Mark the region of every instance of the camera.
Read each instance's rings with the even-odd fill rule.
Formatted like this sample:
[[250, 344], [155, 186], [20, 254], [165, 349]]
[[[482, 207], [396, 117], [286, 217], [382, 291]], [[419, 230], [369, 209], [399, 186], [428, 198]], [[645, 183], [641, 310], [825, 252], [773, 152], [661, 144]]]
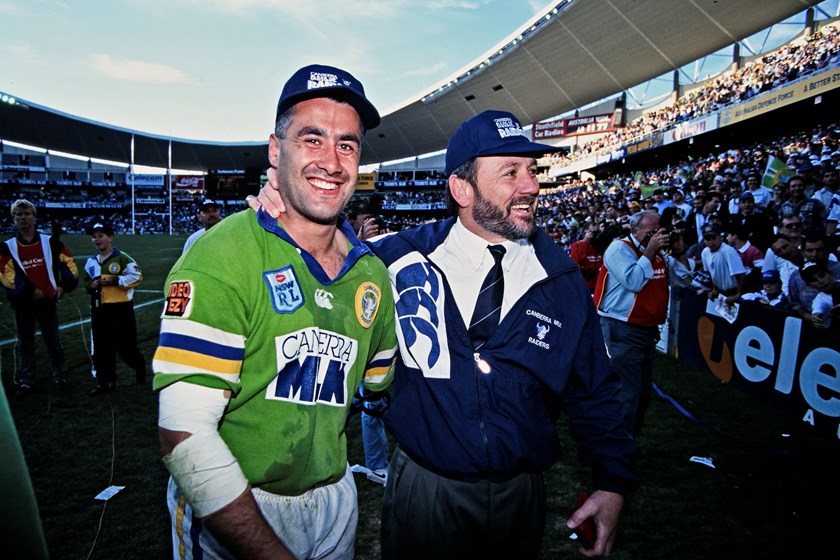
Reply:
[[676, 242], [682, 235], [685, 229], [686, 225], [685, 221], [681, 220], [672, 224], [670, 228], [665, 227], [669, 234], [668, 244], [669, 246]]
[[390, 228], [391, 224], [383, 215], [378, 215], [373, 218], [375, 221], [380, 232], [384, 231]]

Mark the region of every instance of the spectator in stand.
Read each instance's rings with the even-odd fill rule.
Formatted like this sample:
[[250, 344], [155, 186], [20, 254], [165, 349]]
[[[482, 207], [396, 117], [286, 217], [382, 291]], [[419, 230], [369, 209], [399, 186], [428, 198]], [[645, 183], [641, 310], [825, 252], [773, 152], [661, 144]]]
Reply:
[[[804, 238], [801, 218], [792, 214], [791, 216], [783, 217], [779, 225], [778, 232], [784, 234], [797, 249], [802, 250]], [[765, 262], [761, 269], [778, 269], [776, 255], [771, 246], [765, 253]], [[787, 293], [785, 277], [783, 273], [783, 280], [785, 280], [785, 292]]]
[[815, 167], [808, 161], [804, 161], [806, 162], [795, 169], [797, 173], [803, 180], [805, 184], [805, 196], [812, 197], [820, 187], [820, 181], [816, 176]]
[[702, 228], [706, 223], [708, 219], [708, 214], [706, 210], [707, 196], [703, 193], [696, 193], [692, 201], [692, 210], [685, 219], [686, 223], [685, 234], [685, 242], [689, 247], [699, 242], [702, 238]]
[[685, 201], [684, 191], [680, 188], [671, 188], [671, 199], [673, 206], [679, 210], [679, 219], [685, 220], [692, 210], [692, 206]]
[[720, 229], [715, 224], [707, 224], [703, 229], [703, 237], [705, 248], [701, 254], [701, 258], [704, 270], [708, 272], [711, 279], [712, 287], [708, 295], [709, 300], [716, 300], [720, 294], [726, 297], [726, 304], [731, 304], [738, 300], [744, 292], [744, 279], [746, 271], [737, 250], [723, 242]]
[[801, 232], [808, 236], [819, 235], [825, 233], [825, 225], [823, 221], [827, 214], [826, 207], [818, 197], [805, 197], [805, 181], [802, 176], [794, 175], [788, 180], [787, 189], [789, 194], [788, 199], [781, 204], [780, 215], [782, 219], [794, 216], [799, 218], [802, 228]]
[[629, 221], [630, 233], [627, 237], [613, 241], [605, 252], [604, 263], [599, 274], [594, 297], [601, 320], [601, 328], [609, 353], [611, 366], [623, 381], [620, 396], [625, 405], [624, 428], [635, 437], [640, 432], [652, 392], [652, 375], [657, 343], [660, 338], [659, 326], [666, 322], [670, 285], [690, 285], [694, 263], [686, 258], [683, 238], [678, 238], [670, 249], [674, 254], [669, 256], [663, 251], [669, 247], [669, 233], [659, 225], [659, 215], [654, 211], [643, 211], [632, 216]]
[[722, 224], [728, 224], [730, 215], [727, 205], [724, 202], [724, 198], [723, 193], [717, 190], [711, 190], [707, 192], [707, 199], [708, 216], [718, 216]]
[[832, 166], [828, 165], [818, 171], [820, 179], [820, 188], [814, 193], [813, 198], [820, 201], [826, 209], [831, 205], [832, 198], [838, 191], [838, 171]]
[[360, 240], [366, 240], [380, 234], [380, 225], [376, 217], [378, 209], [375, 205], [375, 201], [369, 196], [364, 196], [356, 194], [345, 207], [344, 212], [344, 217], [349, 223]]
[[789, 299], [782, 291], [782, 285], [780, 276], [778, 270], [768, 270], [761, 274], [761, 282], [762, 288], [757, 291], [751, 291], [742, 295], [741, 301], [753, 301], [779, 309], [789, 309]]
[[590, 293], [594, 293], [598, 272], [601, 266], [603, 259], [602, 253], [597, 250], [594, 242], [600, 231], [598, 224], [594, 222], [588, 222], [585, 227], [585, 231], [583, 239], [577, 241], [572, 244], [570, 248], [570, 257], [578, 266], [583, 276]]
[[801, 267], [801, 276], [806, 283], [817, 291], [811, 307], [812, 324], [817, 328], [828, 328], [840, 324], [835, 320], [840, 312], [840, 282], [836, 276], [832, 274], [824, 264], [808, 261]]
[[729, 214], [735, 214], [738, 210], [739, 197], [742, 191], [740, 182], [735, 181], [725, 181], [716, 190], [720, 191], [724, 198], [724, 206]]
[[660, 188], [656, 188], [652, 194], [653, 204], [654, 209], [661, 215], [665, 209], [673, 205], [671, 201], [666, 198], [664, 189]]
[[765, 261], [762, 270], [778, 270], [782, 281], [782, 289], [785, 294], [789, 296], [789, 281], [791, 277], [795, 272], [804, 262], [804, 258], [798, 245], [787, 235], [783, 233], [778, 233], [774, 237], [770, 247], [765, 256]]
[[218, 201], [206, 199], [202, 201], [197, 213], [197, 219], [202, 224], [202, 228], [196, 231], [188, 237], [181, 253], [185, 253], [193, 244], [216, 224], [222, 219]]
[[[817, 288], [811, 286], [802, 278], [800, 269], [792, 272], [789, 279], [787, 291], [792, 309], [798, 313], [807, 321], [814, 322], [811, 313], [812, 303], [818, 292]], [[836, 278], [840, 278], [840, 263], [831, 253], [828, 246], [828, 240], [824, 235], [810, 238], [804, 238], [803, 243], [802, 256], [805, 262], [813, 262], [823, 265]]]
[[751, 193], [754, 199], [756, 208], [765, 209], [773, 198], [773, 194], [772, 190], [761, 185], [761, 177], [758, 173], [750, 172], [747, 176], [744, 182], [744, 189], [742, 190], [742, 194]]
[[826, 234], [829, 242], [829, 246], [836, 250], [840, 249], [840, 229], [837, 228], [838, 221], [840, 221], [840, 193], [835, 193], [828, 211], [828, 215], [826, 219]]
[[78, 284], [78, 270], [71, 252], [61, 241], [58, 232], [48, 235], [40, 233], [36, 230], [37, 212], [36, 207], [26, 199], [17, 199], [10, 208], [17, 233], [0, 246], [0, 281], [5, 289], [15, 316], [16, 337], [15, 352], [17, 363], [16, 396], [28, 396], [35, 382], [36, 354], [36, 322], [40, 329], [42, 337], [47, 347], [52, 367], [52, 381], [57, 388], [63, 389], [68, 386], [65, 356], [60, 340], [57, 309], [57, 304], [65, 294], [75, 289]]
[[761, 210], [757, 208], [752, 193], [748, 191], [741, 194], [739, 201], [739, 209], [738, 213], [731, 215], [726, 230], [730, 229], [733, 225], [740, 225], [748, 236], [748, 240], [761, 251], [766, 251], [775, 232], [772, 220]]
[[773, 198], [765, 210], [770, 217], [774, 219], [774, 223], [780, 219], [782, 215], [782, 205], [789, 199], [787, 187], [782, 181], [773, 186], [772, 190], [773, 192]]
[[754, 291], [760, 288], [762, 269], [765, 257], [763, 252], [753, 245], [751, 243], [748, 238], [748, 233], [743, 225], [737, 224], [732, 224], [727, 233], [726, 242], [738, 251], [746, 272], [744, 282], [744, 288], [746, 292]]

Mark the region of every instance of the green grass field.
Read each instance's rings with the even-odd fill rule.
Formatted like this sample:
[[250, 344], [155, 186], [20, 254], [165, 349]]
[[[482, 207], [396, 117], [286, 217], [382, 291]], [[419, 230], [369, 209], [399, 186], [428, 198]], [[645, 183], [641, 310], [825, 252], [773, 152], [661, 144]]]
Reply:
[[[664, 355], [659, 360], [655, 380], [658, 386], [700, 421], [691, 420], [665, 399], [655, 397], [638, 443], [644, 483], [626, 502], [613, 559], [799, 558], [835, 557], [840, 457], [837, 441], [816, 436], [798, 420]], [[156, 399], [149, 386], [133, 385], [133, 372], [120, 363], [117, 392], [94, 399], [86, 394], [95, 385], [90, 376], [88, 298], [81, 288], [60, 302], [62, 333], [72, 388], [58, 393], [49, 385], [49, 365], [43, 345], [39, 343], [39, 383], [34, 394], [21, 400], [12, 397], [14, 369], [12, 313], [4, 297], [0, 306], [0, 370], [37, 496], [52, 559], [161, 559], [170, 555], [168, 515], [164, 504], [166, 474], [157, 452]], [[117, 236], [115, 244], [136, 258], [146, 277], [136, 296], [139, 343], [149, 362], [156, 348], [164, 277], [179, 255], [185, 237], [151, 236]], [[549, 516], [541, 559], [572, 558], [579, 556], [563, 525], [579, 491], [590, 488], [587, 470], [575, 459], [575, 448], [561, 424], [561, 434], [566, 442], [566, 457], [547, 473]], [[356, 558], [378, 559], [378, 526], [382, 487], [357, 476], [361, 506]], [[358, 418], [354, 416], [348, 426], [350, 463], [364, 462]], [[64, 236], [80, 266], [93, 249], [87, 236]], [[95, 495], [112, 484], [126, 487], [105, 505], [94, 500]], [[689, 460], [694, 456], [712, 458], [715, 469]], [[220, 260], [220, 266], [235, 266], [235, 262]]]

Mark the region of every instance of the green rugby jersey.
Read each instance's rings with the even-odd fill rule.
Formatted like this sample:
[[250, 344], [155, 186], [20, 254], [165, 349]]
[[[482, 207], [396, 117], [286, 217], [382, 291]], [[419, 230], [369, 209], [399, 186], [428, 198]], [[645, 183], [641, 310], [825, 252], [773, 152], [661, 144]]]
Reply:
[[331, 282], [309, 254], [299, 249], [267, 214], [247, 210], [231, 216], [216, 225], [177, 262], [168, 276], [159, 345], [154, 358], [154, 388], [158, 390], [179, 380], [232, 390], [233, 395], [218, 428], [252, 486], [277, 494], [298, 495], [314, 487], [335, 482], [344, 475], [347, 462], [345, 420], [355, 390], [362, 380], [373, 390], [380, 390], [390, 384], [397, 346], [393, 296], [385, 266], [362, 244], [352, 247], [339, 276]]

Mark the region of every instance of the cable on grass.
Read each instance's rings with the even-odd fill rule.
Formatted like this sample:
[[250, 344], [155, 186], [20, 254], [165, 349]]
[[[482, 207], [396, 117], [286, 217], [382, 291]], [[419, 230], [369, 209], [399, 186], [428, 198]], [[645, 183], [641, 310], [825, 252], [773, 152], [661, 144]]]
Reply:
[[[86, 337], [84, 325], [85, 321], [81, 310], [77, 302], [73, 300], [73, 303], [76, 308], [78, 314], [79, 320], [78, 322], [81, 334], [83, 346], [85, 349], [91, 365], [92, 374], [95, 370], [92, 357], [93, 347], [92, 333], [91, 336], [90, 344], [88, 344]], [[88, 319], [91, 323], [91, 334], [92, 332], [92, 317]]]
[[[116, 428], [115, 427], [115, 417], [113, 401], [109, 396], [111, 419], [112, 434], [111, 447], [112, 455], [109, 479], [107, 486], [108, 487], [112, 486], [114, 477], [116, 452], [115, 437]], [[108, 502], [106, 499], [103, 504], [98, 526], [88, 554], [86, 558], [89, 560], [94, 552], [104, 521], [104, 517]]]
[[[4, 325], [5, 329], [10, 332], [15, 340], [14, 344], [12, 344], [12, 359], [14, 366], [12, 372], [12, 385], [17, 386], [18, 367], [17, 350], [17, 332], [6, 325]], [[2, 371], [0, 369], [0, 374]]]
[[692, 414], [675, 399], [661, 390], [656, 383], [652, 383], [652, 386], [657, 395], [674, 406], [680, 413], [692, 421], [711, 429], [728, 438], [744, 443], [753, 447], [772, 454], [782, 456], [788, 454], [788, 450], [783, 448], [776, 448], [762, 444], [742, 436], [737, 435], [726, 431], [714, 424], [705, 420], [698, 418]]

